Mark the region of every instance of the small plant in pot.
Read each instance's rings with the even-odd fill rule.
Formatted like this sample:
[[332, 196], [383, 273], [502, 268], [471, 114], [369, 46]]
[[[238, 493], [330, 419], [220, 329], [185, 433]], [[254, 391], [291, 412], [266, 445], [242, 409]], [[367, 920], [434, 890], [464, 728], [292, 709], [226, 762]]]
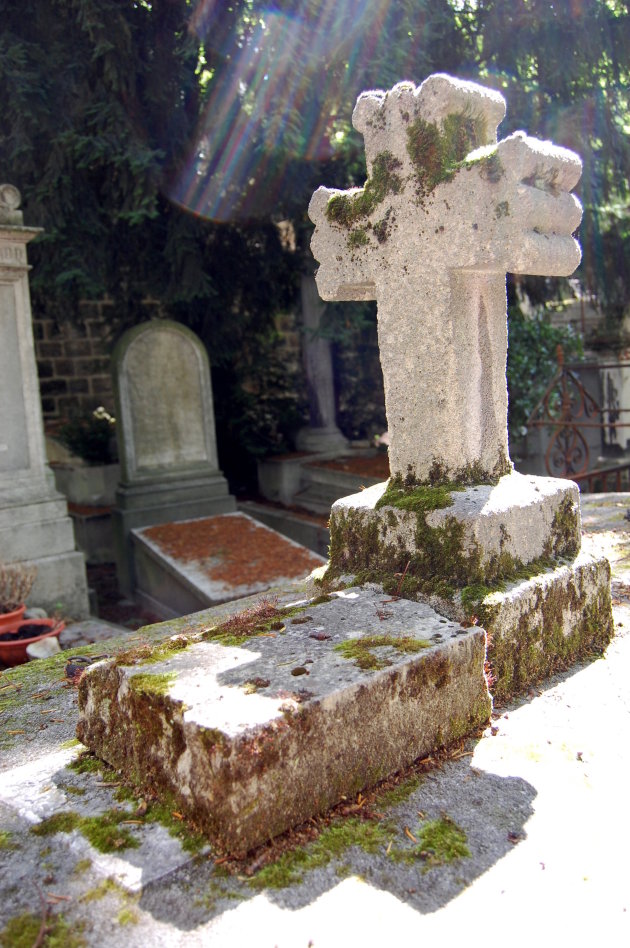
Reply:
[[0, 666], [13, 666], [28, 661], [27, 646], [48, 637], [57, 636], [66, 626], [56, 618], [23, 618], [26, 606], [25, 601], [31, 590], [36, 577], [36, 568], [18, 564], [5, 564], [0, 561]]
[[29, 567], [22, 564], [6, 564], [0, 561], [0, 632], [11, 630], [23, 617], [26, 606], [26, 600], [31, 591], [37, 572], [35, 567]]

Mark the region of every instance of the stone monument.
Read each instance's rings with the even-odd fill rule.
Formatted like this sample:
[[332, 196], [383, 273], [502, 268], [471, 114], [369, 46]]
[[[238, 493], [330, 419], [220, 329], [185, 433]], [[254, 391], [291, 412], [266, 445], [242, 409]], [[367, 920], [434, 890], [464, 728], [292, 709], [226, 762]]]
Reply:
[[313, 276], [304, 274], [301, 280], [301, 294], [303, 325], [303, 337], [302, 341], [304, 365], [308, 390], [310, 424], [298, 432], [296, 440], [297, 450], [315, 453], [344, 453], [350, 447], [336, 423], [336, 405], [330, 340], [321, 335], [321, 322], [324, 310], [324, 305], [318, 295]]
[[117, 345], [113, 358], [121, 469], [121, 482], [117, 491], [114, 524], [117, 548], [119, 584], [127, 596], [133, 592], [134, 578], [129, 534], [131, 529], [233, 511], [236, 505], [218, 465], [209, 363], [205, 347], [194, 333], [180, 324], [166, 320], [152, 320], [126, 332]]
[[66, 617], [83, 618], [89, 613], [84, 557], [75, 548], [74, 535], [65, 500], [55, 489], [53, 476], [46, 459], [40, 396], [33, 341], [26, 244], [40, 233], [40, 228], [24, 227], [18, 189], [5, 183], [0, 188], [0, 401], [2, 408], [0, 427], [0, 556], [4, 561], [27, 563], [37, 566], [37, 577], [28, 604], [63, 613]]
[[[572, 235], [581, 220], [581, 206], [570, 190], [580, 180], [581, 162], [577, 154], [518, 132], [497, 143], [496, 129], [506, 110], [500, 93], [438, 73], [417, 87], [404, 81], [387, 92], [366, 92], [358, 98], [352, 121], [365, 138], [368, 178], [364, 188], [343, 191], [320, 188], [312, 198], [308, 212], [316, 226], [311, 249], [321, 265], [316, 277], [320, 294], [327, 300], [377, 299], [379, 340], [390, 438], [391, 481], [335, 502], [331, 516], [331, 573], [352, 573], [378, 580], [404, 573], [406, 593], [426, 597], [448, 613], [462, 617], [474, 602], [477, 618], [493, 626], [493, 635], [522, 635], [542, 625], [544, 649], [552, 649], [544, 636], [585, 636], [596, 620], [610, 626], [609, 569], [606, 562], [578, 556], [581, 541], [578, 487], [570, 481], [514, 473], [508, 454], [506, 359], [507, 355], [506, 272], [568, 276], [580, 261], [580, 247]], [[542, 595], [527, 594], [508, 622], [501, 591], [508, 581], [540, 573], [567, 558], [562, 575], [541, 577]]]

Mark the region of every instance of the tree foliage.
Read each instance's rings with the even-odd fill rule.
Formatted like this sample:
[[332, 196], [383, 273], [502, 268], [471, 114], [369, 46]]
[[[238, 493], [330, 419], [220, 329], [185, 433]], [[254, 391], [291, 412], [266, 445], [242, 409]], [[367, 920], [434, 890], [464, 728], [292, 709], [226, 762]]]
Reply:
[[618, 334], [624, 315], [630, 317], [630, 274], [623, 262], [630, 248], [630, 4], [625, 0], [573, 0], [559, 3], [552, 0], [467, 0], [452, 4], [458, 8], [457, 18], [465, 39], [469, 75], [500, 90], [508, 100], [508, 112], [500, 132], [504, 134], [521, 127], [529, 133], [569, 147], [581, 155], [585, 166], [578, 190], [585, 210], [579, 236], [583, 247], [583, 262], [577, 274], [605, 314], [609, 337]]
[[[354, 102], [363, 88], [387, 88], [400, 79], [420, 81], [432, 71], [448, 71], [493, 85], [506, 95], [509, 110], [500, 134], [519, 128], [576, 149], [586, 161], [581, 191], [584, 204], [582, 281], [597, 297], [613, 330], [630, 310], [628, 182], [630, 178], [630, 4], [625, 0], [313, 0], [87, 0], [0, 0], [0, 91], [5, 111], [0, 137], [0, 177], [20, 187], [29, 224], [44, 226], [46, 232], [32, 247], [34, 307], [69, 314], [79, 297], [112, 297], [121, 328], [146, 316], [140, 304], [147, 295], [160, 301], [163, 313], [190, 325], [207, 343], [220, 396], [217, 400], [219, 437], [233, 454], [238, 442], [250, 454], [286, 446], [290, 427], [298, 422], [300, 402], [278, 363], [275, 315], [294, 304], [301, 271], [315, 266], [307, 248], [311, 228], [305, 212], [312, 192], [320, 183], [345, 187], [364, 183], [363, 144], [349, 122]], [[333, 308], [327, 329], [343, 345], [356, 344], [347, 308]], [[549, 281], [521, 283], [539, 301], [551, 290]], [[290, 221], [292, 238], [284, 240], [276, 224]], [[356, 331], [365, 344], [366, 321], [358, 318]]]

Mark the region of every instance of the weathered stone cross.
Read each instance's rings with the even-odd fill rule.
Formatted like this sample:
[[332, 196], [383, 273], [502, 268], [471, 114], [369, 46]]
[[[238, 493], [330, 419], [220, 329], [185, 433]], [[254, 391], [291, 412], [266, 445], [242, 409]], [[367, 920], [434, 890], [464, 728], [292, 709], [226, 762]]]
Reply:
[[320, 294], [326, 300], [377, 300], [379, 343], [389, 429], [391, 473], [420, 482], [453, 479], [479, 483], [492, 482], [512, 469], [508, 456], [506, 363], [507, 347], [505, 272], [568, 276], [580, 262], [580, 247], [571, 235], [581, 220], [581, 205], [570, 192], [581, 175], [581, 162], [577, 154], [518, 132], [497, 143], [496, 130], [506, 111], [500, 93], [437, 73], [417, 87], [405, 81], [387, 92], [364, 92], [357, 100], [352, 123], [364, 135], [369, 178], [363, 188], [341, 191], [320, 187], [311, 200], [308, 213], [316, 226], [311, 248], [320, 265], [316, 280]]

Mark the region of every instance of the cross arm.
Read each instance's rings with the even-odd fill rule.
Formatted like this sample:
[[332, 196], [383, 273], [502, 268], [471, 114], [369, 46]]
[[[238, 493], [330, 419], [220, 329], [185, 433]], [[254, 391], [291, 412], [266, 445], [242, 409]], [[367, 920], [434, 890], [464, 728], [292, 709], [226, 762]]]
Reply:
[[365, 192], [365, 188], [343, 191], [321, 187], [314, 193], [309, 205], [308, 214], [315, 227], [311, 243], [312, 252], [318, 261], [326, 260], [326, 266], [320, 268], [316, 275], [317, 288], [322, 299], [330, 301], [352, 300], [357, 301], [376, 299], [376, 287], [370, 271], [369, 259], [366, 255], [353, 252], [352, 247], [348, 243], [348, 233], [331, 222], [327, 214], [327, 210], [330, 200], [337, 196], [345, 196], [353, 200]]

